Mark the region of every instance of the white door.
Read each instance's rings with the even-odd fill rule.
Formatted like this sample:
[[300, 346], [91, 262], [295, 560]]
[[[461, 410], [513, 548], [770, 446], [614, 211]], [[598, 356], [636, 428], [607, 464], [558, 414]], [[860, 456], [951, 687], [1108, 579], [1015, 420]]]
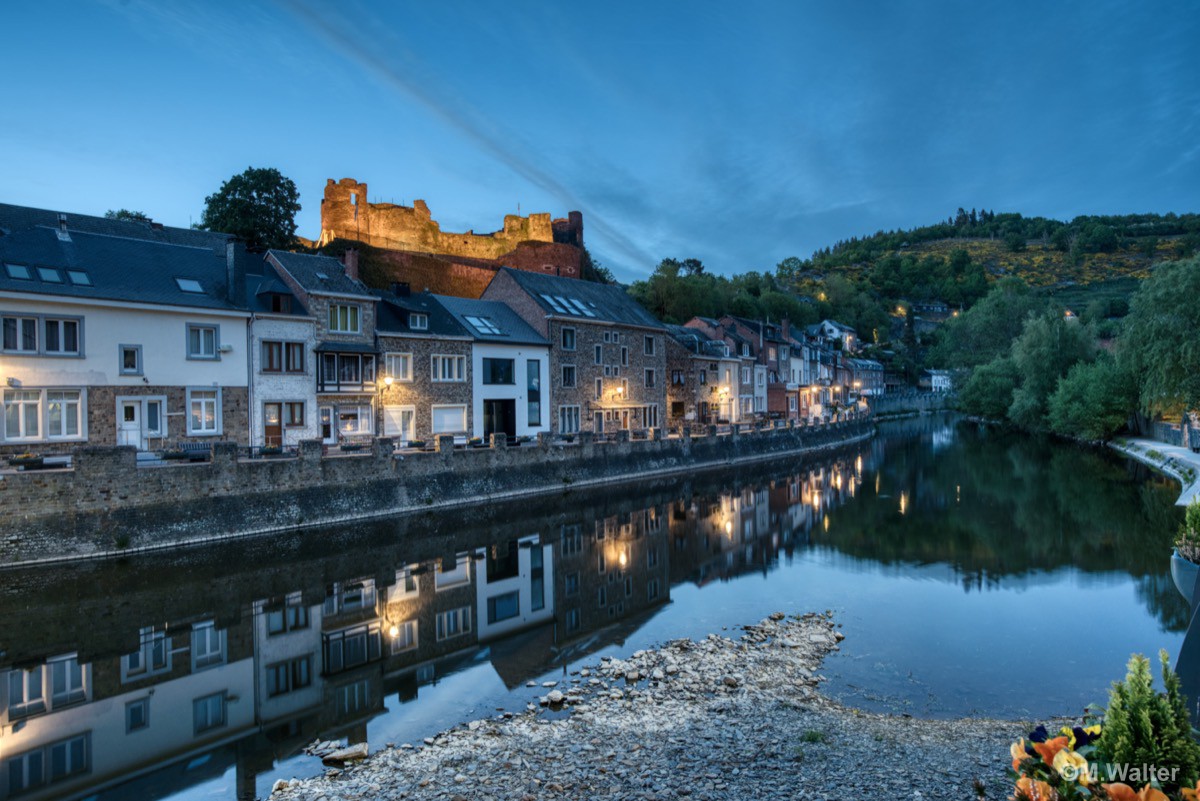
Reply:
[[383, 410], [384, 426], [384, 436], [400, 439], [401, 444], [406, 444], [415, 437], [414, 427], [415, 423], [415, 407], [407, 406], [385, 406]]
[[142, 426], [142, 401], [120, 401], [118, 411], [117, 444], [123, 446], [132, 446], [142, 450], [146, 450], [146, 444], [144, 440]]

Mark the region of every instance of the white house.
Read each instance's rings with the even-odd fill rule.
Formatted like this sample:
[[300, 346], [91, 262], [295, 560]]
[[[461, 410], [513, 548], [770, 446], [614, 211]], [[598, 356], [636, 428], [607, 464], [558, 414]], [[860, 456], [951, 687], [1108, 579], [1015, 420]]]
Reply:
[[951, 371], [940, 369], [929, 369], [930, 380], [930, 384], [932, 392], [949, 392], [952, 388], [952, 376]]
[[477, 607], [478, 635], [480, 640], [489, 639], [550, 620], [554, 617], [553, 544], [542, 543], [539, 535], [535, 534], [509, 543], [506, 552], [502, 553], [496, 548], [478, 551], [476, 555], [481, 557], [477, 584]]
[[472, 338], [471, 354], [472, 398], [472, 437], [487, 437], [493, 434], [503, 434], [509, 437], [530, 436], [550, 429], [549, 342], [503, 302], [436, 296], [437, 300]]
[[0, 298], [0, 369], [5, 421], [0, 433], [0, 451], [43, 450], [83, 443], [132, 445], [144, 451], [178, 439], [245, 441], [248, 388], [248, 313], [239, 302], [239, 289], [248, 254], [238, 246], [200, 231], [194, 245], [136, 237], [132, 234], [167, 234], [133, 223], [56, 215], [58, 224], [47, 224], [52, 213], [0, 205]]

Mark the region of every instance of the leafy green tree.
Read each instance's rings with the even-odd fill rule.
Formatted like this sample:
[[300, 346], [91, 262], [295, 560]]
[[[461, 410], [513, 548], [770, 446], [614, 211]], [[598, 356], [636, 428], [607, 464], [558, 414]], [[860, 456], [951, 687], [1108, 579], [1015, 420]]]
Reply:
[[951, 319], [942, 327], [939, 341], [930, 356], [930, 363], [950, 367], [972, 367], [986, 363], [1008, 352], [1014, 339], [1021, 333], [1028, 317], [1047, 308], [1047, 302], [1043, 297], [1032, 294], [1024, 283], [1015, 278], [1008, 278], [997, 283], [983, 300], [959, 316]]
[[1168, 413], [1200, 408], [1200, 272], [1200, 259], [1161, 264], [1141, 286], [1133, 298], [1120, 345], [1120, 356], [1127, 361], [1129, 371], [1140, 378], [1139, 398], [1142, 409], [1154, 414]]
[[107, 210], [104, 216], [108, 219], [115, 220], [145, 222], [151, 222], [151, 218], [143, 212], [139, 211], [133, 211], [122, 208], [115, 210]]
[[1014, 232], [1005, 235], [1004, 240], [1005, 247], [1011, 252], [1015, 253], [1024, 251], [1026, 248], [1026, 240], [1023, 234]]
[[1008, 412], [1009, 420], [1030, 432], [1048, 429], [1047, 417], [1049, 400], [1059, 381], [1076, 363], [1093, 359], [1095, 345], [1091, 331], [1077, 320], [1066, 320], [1061, 314], [1051, 311], [1041, 315], [1029, 318], [1021, 334], [1012, 344], [1012, 359], [1017, 372], [1019, 385], [1013, 394], [1013, 400]]
[[1013, 360], [1005, 354], [975, 369], [959, 393], [959, 403], [963, 411], [991, 420], [1005, 420], [1017, 385], [1017, 371]]
[[298, 191], [293, 181], [285, 177], [276, 168], [249, 168], [225, 181], [218, 191], [205, 199], [205, 207], [198, 228], [232, 234], [242, 239], [253, 249], [290, 248], [296, 243], [296, 230], [295, 215], [301, 209]]
[[581, 277], [586, 280], [604, 284], [611, 284], [616, 283], [615, 277], [611, 271], [591, 255], [587, 248], [583, 246], [581, 254]]
[[1048, 402], [1048, 417], [1051, 430], [1061, 435], [1091, 441], [1106, 440], [1125, 428], [1136, 405], [1136, 389], [1131, 377], [1111, 355], [1102, 352], [1097, 361], [1076, 363], [1058, 384]]

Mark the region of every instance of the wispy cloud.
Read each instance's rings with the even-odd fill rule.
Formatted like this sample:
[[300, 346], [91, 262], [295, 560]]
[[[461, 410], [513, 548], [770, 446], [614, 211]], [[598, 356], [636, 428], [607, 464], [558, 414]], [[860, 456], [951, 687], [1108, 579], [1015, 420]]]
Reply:
[[[493, 119], [481, 120], [464, 105], [447, 102], [446, 98], [454, 95], [399, 37], [391, 36], [383, 56], [381, 42], [387, 29], [358, 25], [351, 27], [346, 9], [341, 6], [336, 14], [304, 0], [279, 0], [280, 6], [290, 12], [331, 48], [372, 75], [385, 85], [415, 102], [477, 146], [503, 163], [515, 173], [572, 208], [583, 206], [576, 194], [543, 167], [539, 161], [511, 143], [519, 141], [518, 136]], [[620, 229], [608, 224], [603, 217], [589, 216], [587, 225], [598, 232], [620, 253], [635, 263], [647, 263], [653, 258]], [[373, 34], [365, 37], [363, 32], [372, 30]]]

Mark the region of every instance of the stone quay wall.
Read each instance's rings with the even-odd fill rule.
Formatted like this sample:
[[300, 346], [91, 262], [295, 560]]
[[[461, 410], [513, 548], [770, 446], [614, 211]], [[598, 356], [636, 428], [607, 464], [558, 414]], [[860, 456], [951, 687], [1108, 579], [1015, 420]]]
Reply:
[[234, 443], [215, 443], [210, 462], [139, 465], [134, 448], [93, 446], [76, 449], [71, 469], [0, 473], [0, 567], [121, 555], [246, 536], [284, 532], [301, 527], [330, 526], [378, 517], [566, 492], [576, 488], [642, 480], [648, 477], [695, 472], [831, 450], [873, 436], [874, 420], [864, 417], [827, 424], [725, 431], [712, 427], [664, 439], [659, 428], [646, 439], [631, 439], [628, 431], [618, 432], [612, 441], [597, 441], [586, 431], [568, 444], [541, 434], [537, 443], [508, 449], [502, 437], [487, 448], [454, 448], [452, 437], [439, 436], [435, 452], [394, 451], [392, 439], [378, 438], [365, 453], [325, 453], [319, 440], [303, 441], [296, 458], [243, 459]]
[[880, 417], [907, 416], [956, 409], [957, 397], [954, 393], [938, 392], [906, 392], [880, 396], [871, 399], [870, 404], [873, 413]]

